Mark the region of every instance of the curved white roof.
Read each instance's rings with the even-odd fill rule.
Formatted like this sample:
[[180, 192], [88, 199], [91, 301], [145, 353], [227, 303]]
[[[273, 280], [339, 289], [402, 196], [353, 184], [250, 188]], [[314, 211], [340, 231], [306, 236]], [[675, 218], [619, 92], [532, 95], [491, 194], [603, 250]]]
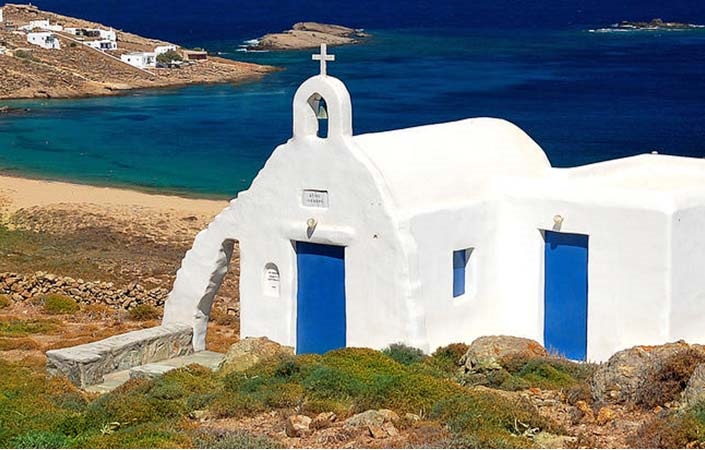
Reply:
[[466, 203], [480, 200], [488, 195], [497, 179], [506, 176], [522, 176], [531, 177], [541, 175], [551, 166], [544, 152], [528, 135], [515, 125], [505, 120], [490, 118], [475, 118], [453, 122], [354, 136], [353, 141], [377, 169], [389, 189], [397, 207], [401, 209], [413, 209], [438, 208], [441, 204]]

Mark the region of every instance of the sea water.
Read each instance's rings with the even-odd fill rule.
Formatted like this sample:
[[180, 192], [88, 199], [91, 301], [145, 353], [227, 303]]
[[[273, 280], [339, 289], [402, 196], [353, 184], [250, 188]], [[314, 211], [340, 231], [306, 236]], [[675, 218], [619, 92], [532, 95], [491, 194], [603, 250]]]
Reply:
[[12, 101], [8, 105], [28, 111], [0, 116], [0, 169], [10, 173], [110, 185], [122, 185], [190, 194], [229, 197], [247, 188], [274, 148], [291, 137], [291, 100], [298, 85], [319, 71], [310, 51], [249, 53], [239, 51], [244, 40], [288, 27], [297, 20], [318, 20], [365, 28], [374, 36], [364, 45], [333, 48], [337, 60], [329, 65], [329, 73], [345, 82], [352, 95], [354, 133], [365, 133], [479, 116], [501, 117], [516, 123], [542, 146], [554, 166], [571, 166], [653, 151], [696, 157], [705, 157], [705, 30], [610, 33], [588, 32], [622, 19], [647, 20], [655, 17], [697, 23], [705, 23], [705, 10], [696, 2], [680, 2], [665, 10], [652, 1], [616, 6], [605, 2], [546, 2], [537, 7], [509, 1], [473, 5], [469, 2], [353, 2], [315, 1], [246, 3], [206, 0], [197, 4], [180, 0], [168, 3], [151, 0], [96, 3], [85, 0], [51, 0], [33, 2], [43, 8], [96, 20], [148, 36], [219, 52], [226, 57], [285, 68], [254, 82], [129, 92], [123, 96], [69, 100]]

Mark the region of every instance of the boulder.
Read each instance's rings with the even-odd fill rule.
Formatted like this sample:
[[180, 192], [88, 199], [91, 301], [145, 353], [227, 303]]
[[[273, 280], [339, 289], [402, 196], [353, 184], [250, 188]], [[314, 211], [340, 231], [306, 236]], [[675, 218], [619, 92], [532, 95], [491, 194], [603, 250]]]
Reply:
[[595, 401], [611, 403], [633, 403], [651, 408], [662, 402], [670, 401], [682, 390], [698, 364], [705, 363], [705, 349], [699, 345], [690, 345], [683, 341], [656, 346], [638, 346], [615, 353], [606, 363], [601, 364], [594, 373], [591, 383], [592, 396]]
[[332, 412], [323, 412], [314, 417], [310, 425], [310, 428], [315, 430], [327, 428], [331, 426], [333, 422], [335, 422], [337, 418], [336, 414]]
[[508, 336], [485, 336], [477, 339], [472, 342], [464, 356], [460, 359], [459, 363], [464, 369], [466, 373], [473, 372], [482, 372], [488, 370], [501, 369], [501, 361], [507, 358], [522, 357], [544, 357], [549, 355], [546, 349], [537, 342], [531, 339]]
[[345, 420], [345, 426], [355, 428], [374, 426], [381, 427], [384, 422], [386, 418], [385, 414], [381, 413], [376, 410], [370, 410], [357, 414]]
[[285, 431], [287, 436], [292, 438], [303, 437], [308, 436], [311, 432], [310, 426], [312, 419], [307, 416], [303, 415], [292, 415], [287, 418]]
[[294, 349], [291, 347], [283, 346], [265, 337], [259, 337], [257, 338], [246, 338], [232, 345], [226, 354], [220, 368], [225, 373], [244, 371], [255, 365], [262, 360], [281, 355], [294, 355]]
[[687, 384], [682, 396], [682, 403], [686, 406], [692, 406], [700, 402], [705, 400], [705, 364], [701, 364], [696, 367]]

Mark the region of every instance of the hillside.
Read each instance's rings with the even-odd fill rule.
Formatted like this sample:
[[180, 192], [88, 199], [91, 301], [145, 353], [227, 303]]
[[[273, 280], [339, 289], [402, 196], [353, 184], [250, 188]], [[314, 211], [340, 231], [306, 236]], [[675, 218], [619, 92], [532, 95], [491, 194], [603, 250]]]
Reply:
[[[0, 23], [0, 46], [5, 48], [4, 52], [0, 51], [0, 99], [23, 98], [60, 98], [115, 94], [121, 91], [131, 89], [165, 87], [192, 84], [238, 82], [256, 79], [276, 69], [272, 67], [234, 61], [209, 55], [206, 60], [193, 61], [178, 68], [155, 68], [140, 69], [120, 60], [120, 56], [134, 52], [151, 52], [158, 46], [174, 45], [167, 42], [143, 37], [116, 29], [117, 50], [106, 51], [97, 50], [87, 46], [75, 36], [63, 31], [53, 32], [61, 44], [61, 49], [46, 49], [27, 42], [27, 32], [20, 29], [31, 21], [48, 20], [51, 24], [69, 28], [92, 29], [109, 29], [109, 26], [40, 10], [30, 5], [7, 4], [3, 8], [4, 22]], [[179, 52], [185, 50], [177, 47]]]

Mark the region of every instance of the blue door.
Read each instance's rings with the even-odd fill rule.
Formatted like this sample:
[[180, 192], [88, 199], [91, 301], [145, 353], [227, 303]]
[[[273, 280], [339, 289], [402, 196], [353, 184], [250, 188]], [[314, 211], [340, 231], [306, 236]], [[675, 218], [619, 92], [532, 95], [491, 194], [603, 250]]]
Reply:
[[588, 235], [582, 235], [545, 231], [545, 305], [544, 328], [544, 345], [550, 351], [554, 351], [570, 359], [586, 360], [587, 342], [588, 246]]
[[346, 343], [345, 272], [344, 255], [344, 247], [297, 242], [296, 246], [298, 271], [297, 318], [297, 353], [324, 353], [330, 350], [345, 347]]

